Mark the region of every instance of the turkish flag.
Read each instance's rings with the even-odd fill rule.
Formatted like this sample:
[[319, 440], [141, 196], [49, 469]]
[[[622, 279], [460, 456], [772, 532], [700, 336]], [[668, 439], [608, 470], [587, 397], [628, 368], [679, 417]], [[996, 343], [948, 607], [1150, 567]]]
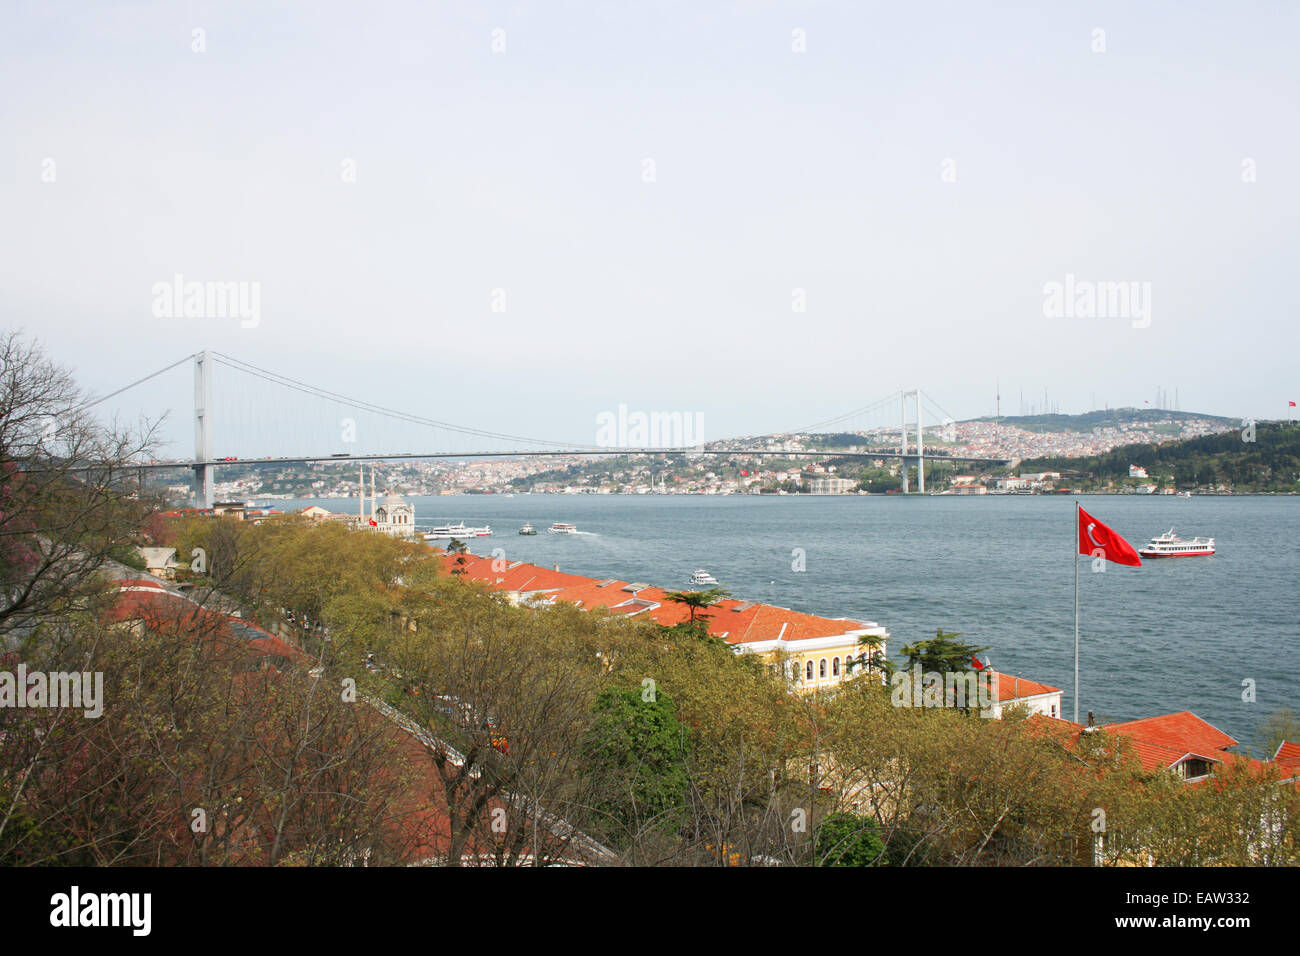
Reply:
[[1080, 554], [1103, 557], [1107, 560], [1118, 564], [1132, 566], [1141, 566], [1140, 558], [1134, 548], [1120, 535], [1104, 524], [1098, 521], [1080, 507], [1078, 513], [1078, 541]]
[[378, 522], [374, 519], [370, 519], [369, 521], [369, 525], [372, 526], [376, 527], [378, 526]]
[[972, 656], [971, 661], [974, 668], [982, 671], [985, 667], [985, 665], [979, 661], [976, 657]]
[[1288, 401], [1288, 406], [1291, 407], [1297, 407], [1297, 403], [1294, 401]]

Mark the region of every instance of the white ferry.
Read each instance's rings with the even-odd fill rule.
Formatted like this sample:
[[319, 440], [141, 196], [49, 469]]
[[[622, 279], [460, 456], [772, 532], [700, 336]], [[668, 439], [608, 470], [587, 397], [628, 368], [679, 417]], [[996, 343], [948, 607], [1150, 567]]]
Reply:
[[548, 533], [557, 533], [574, 534], [579, 533], [575, 524], [556, 522], [548, 529]]
[[694, 586], [714, 586], [719, 583], [716, 578], [704, 569], [698, 569], [690, 576], [689, 583]]
[[474, 527], [467, 526], [462, 522], [456, 525], [447, 525], [436, 527], [423, 535], [426, 541], [491, 536], [492, 532], [490, 526]]
[[520, 535], [529, 536], [536, 535], [537, 533], [530, 523], [526, 523], [518, 532]]
[[1150, 558], [1165, 557], [1207, 556], [1215, 553], [1214, 539], [1197, 537], [1190, 541], [1185, 541], [1174, 534], [1172, 528], [1168, 532], [1152, 539], [1149, 544], [1138, 552], [1140, 556]]

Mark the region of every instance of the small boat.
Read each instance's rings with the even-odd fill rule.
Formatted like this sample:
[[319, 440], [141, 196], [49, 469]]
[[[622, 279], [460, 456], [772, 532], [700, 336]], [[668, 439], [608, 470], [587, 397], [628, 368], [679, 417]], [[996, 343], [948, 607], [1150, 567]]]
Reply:
[[574, 534], [578, 533], [576, 525], [568, 523], [555, 522], [548, 530], [549, 533], [557, 533]]
[[703, 569], [697, 569], [691, 576], [689, 580], [690, 584], [696, 586], [713, 586], [719, 583], [710, 573]]
[[1149, 558], [1166, 557], [1209, 556], [1215, 553], [1214, 539], [1197, 537], [1190, 541], [1185, 541], [1173, 533], [1172, 527], [1168, 532], [1152, 539], [1148, 545], [1138, 551], [1140, 556]]
[[1192, 491], [1182, 491], [1177, 493], [1177, 497], [1188, 498], [1192, 497]]
[[456, 525], [447, 525], [436, 527], [423, 535], [426, 541], [491, 536], [492, 532], [490, 526], [470, 527], [462, 522]]
[[532, 527], [531, 523], [527, 523], [517, 532], [521, 535], [529, 536], [537, 534], [537, 531]]

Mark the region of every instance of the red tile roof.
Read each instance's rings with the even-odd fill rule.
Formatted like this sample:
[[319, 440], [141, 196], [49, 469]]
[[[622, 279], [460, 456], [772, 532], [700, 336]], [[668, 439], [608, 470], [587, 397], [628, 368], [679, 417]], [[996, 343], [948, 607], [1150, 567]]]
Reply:
[[[615, 580], [601, 587], [602, 579], [569, 574], [526, 563], [512, 562], [469, 554], [457, 555], [439, 553], [438, 557], [449, 570], [457, 570], [467, 579], [482, 582], [498, 590], [516, 592], [548, 603], [567, 602], [586, 609], [605, 607], [624, 615], [642, 614], [659, 624], [669, 626], [690, 620], [690, 609], [667, 599], [668, 589], [647, 586], [634, 592], [625, 590], [632, 582]], [[728, 598], [711, 607], [708, 613], [708, 632], [732, 645], [771, 641], [781, 637], [787, 641], [831, 637], [876, 626], [868, 622], [822, 617], [779, 607]]]
[[1239, 743], [1236, 739], [1224, 733], [1190, 712], [1183, 712], [1144, 718], [1137, 720], [1107, 725], [1106, 729], [1143, 742], [1179, 752], [1179, 756], [1189, 752], [1219, 760], [1225, 750]]
[[1288, 741], [1283, 741], [1279, 746], [1273, 758], [1274, 762], [1282, 766], [1293, 767], [1300, 767], [1300, 743]]
[[1035, 681], [998, 672], [997, 690], [999, 703], [1035, 696], [1061, 693], [1061, 689]]

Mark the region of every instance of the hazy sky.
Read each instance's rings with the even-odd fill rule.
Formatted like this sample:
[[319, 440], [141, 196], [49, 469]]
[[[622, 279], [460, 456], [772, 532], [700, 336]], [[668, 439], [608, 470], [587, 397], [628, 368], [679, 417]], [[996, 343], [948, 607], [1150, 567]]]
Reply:
[[[591, 442], [597, 414], [618, 408], [701, 413], [707, 438], [793, 428], [917, 385], [958, 418], [993, 413], [994, 379], [1001, 379], [1004, 414], [1047, 389], [1062, 411], [1144, 403], [1162, 385], [1188, 410], [1280, 418], [1300, 395], [1296, 372], [1300, 343], [1300, 5], [1292, 3], [325, 3], [4, 2], [0, 44], [0, 316], [33, 332], [95, 392], [108, 391], [204, 346], [392, 407], [500, 431]], [[155, 315], [154, 283], [187, 280], [259, 283], [259, 320]], [[1146, 318], [1045, 315], [1045, 283], [1137, 282]], [[192, 450], [190, 371], [178, 369], [116, 408], [174, 409], [179, 454]]]

